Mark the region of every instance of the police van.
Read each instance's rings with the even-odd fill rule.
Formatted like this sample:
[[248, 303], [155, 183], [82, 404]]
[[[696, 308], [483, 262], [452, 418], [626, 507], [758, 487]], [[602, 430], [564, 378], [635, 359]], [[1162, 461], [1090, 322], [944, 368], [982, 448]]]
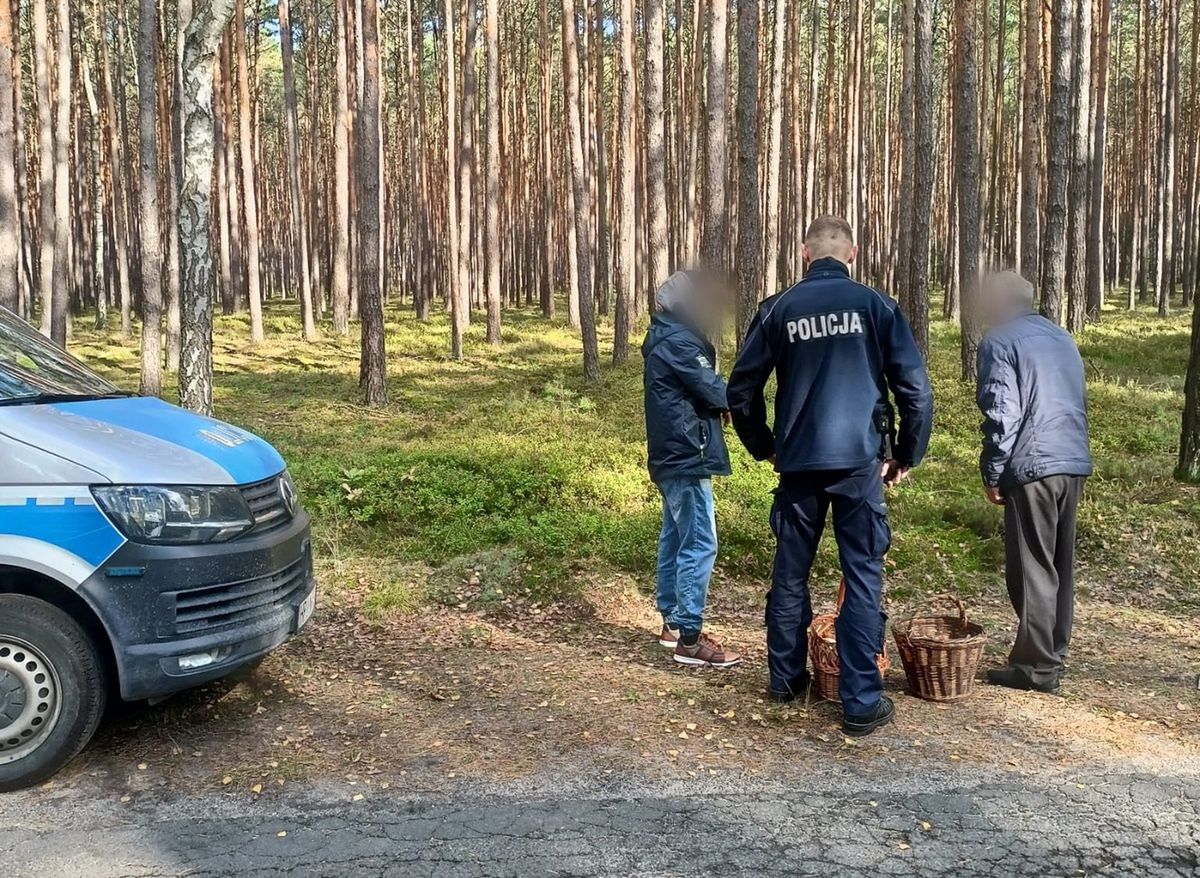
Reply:
[[256, 435], [154, 399], [122, 392], [0, 307], [0, 792], [45, 780], [81, 751], [93, 734], [110, 698], [157, 700], [180, 690], [218, 679], [262, 657], [304, 627], [314, 610], [315, 594], [309, 522], [279, 453]]

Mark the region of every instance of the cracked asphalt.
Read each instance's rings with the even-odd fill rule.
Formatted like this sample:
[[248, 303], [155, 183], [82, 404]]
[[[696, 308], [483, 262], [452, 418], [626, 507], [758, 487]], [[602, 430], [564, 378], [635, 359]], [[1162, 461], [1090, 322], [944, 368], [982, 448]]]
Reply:
[[43, 789], [0, 798], [0, 874], [77, 878], [131, 878], [252, 876], [501, 878], [505, 876], [663, 876], [840, 875], [983, 876], [1200, 876], [1200, 777], [1094, 773], [1022, 774], [961, 766], [898, 775], [839, 765], [783, 782], [738, 776], [650, 783], [644, 779], [545, 775], [508, 785], [460, 781], [440, 792], [416, 794], [361, 786], [324, 787], [254, 798], [226, 793], [173, 796], [164, 790], [142, 794], [127, 803], [79, 789]]

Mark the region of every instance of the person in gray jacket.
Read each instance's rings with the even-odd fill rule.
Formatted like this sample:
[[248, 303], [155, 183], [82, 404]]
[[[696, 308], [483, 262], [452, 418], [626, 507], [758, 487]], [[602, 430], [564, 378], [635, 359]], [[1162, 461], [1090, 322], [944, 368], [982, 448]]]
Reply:
[[978, 349], [977, 403], [984, 417], [980, 467], [987, 499], [1005, 508], [1006, 584], [1019, 624], [1007, 667], [989, 671], [988, 682], [1013, 688], [1050, 692], [1058, 689], [1073, 623], [1076, 513], [1086, 479], [1091, 473], [1084, 364], [1071, 335], [1033, 311], [1033, 285], [1014, 272], [999, 272], [986, 277], [983, 286], [984, 314], [991, 327]]

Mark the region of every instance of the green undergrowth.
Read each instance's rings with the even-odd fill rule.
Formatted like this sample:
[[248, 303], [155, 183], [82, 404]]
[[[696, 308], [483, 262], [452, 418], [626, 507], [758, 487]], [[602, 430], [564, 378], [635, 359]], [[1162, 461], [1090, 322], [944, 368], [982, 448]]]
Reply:
[[[657, 494], [645, 473], [640, 354], [621, 366], [609, 365], [611, 324], [601, 321], [603, 379], [593, 386], [582, 383], [576, 333], [561, 320], [547, 321], [531, 311], [506, 311], [502, 345], [488, 346], [478, 319], [468, 332], [464, 361], [450, 360], [448, 323], [443, 314], [422, 325], [406, 309], [388, 309], [389, 405], [373, 411], [358, 404], [358, 337], [338, 338], [325, 323], [319, 342], [302, 343], [292, 306], [272, 302], [267, 309], [268, 341], [252, 348], [245, 316], [217, 317], [215, 354], [217, 416], [262, 434], [284, 454], [312, 516], [321, 554], [339, 559], [379, 559], [380, 576], [367, 608], [417, 610], [423, 602], [454, 600], [454, 585], [471, 575], [472, 558], [503, 559], [504, 578], [548, 600], [570, 588], [574, 569], [606, 566], [651, 579], [660, 513]], [[1186, 314], [1163, 320], [1148, 312], [1107, 311], [1102, 323], [1079, 338], [1088, 367], [1096, 476], [1089, 485], [1080, 518], [1080, 554], [1086, 587], [1125, 595], [1168, 594], [1176, 607], [1200, 605], [1200, 492], [1172, 481], [1189, 332]], [[983, 503], [976, 470], [979, 419], [971, 388], [959, 381], [957, 328], [939, 321], [932, 329], [932, 370], [938, 412], [928, 461], [890, 499], [895, 537], [887, 565], [893, 597], [916, 598], [947, 589], [970, 595], [998, 589], [1003, 558], [1000, 511]], [[731, 435], [733, 474], [716, 485], [721, 569], [728, 576], [759, 580], [769, 577], [772, 543], [767, 520], [774, 474], [745, 455]], [[136, 387], [138, 359], [134, 342], [78, 325], [72, 351], [125, 387]], [[440, 572], [421, 586], [385, 573], [407, 563]], [[823, 544], [817, 576], [836, 577], [836, 554], [830, 537]]]

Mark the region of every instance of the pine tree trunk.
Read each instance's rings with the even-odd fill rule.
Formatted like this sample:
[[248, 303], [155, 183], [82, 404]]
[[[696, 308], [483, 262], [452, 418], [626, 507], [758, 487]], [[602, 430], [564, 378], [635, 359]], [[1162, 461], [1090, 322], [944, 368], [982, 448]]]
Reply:
[[564, 99], [567, 122], [567, 135], [570, 160], [570, 180], [572, 192], [578, 280], [579, 321], [583, 346], [583, 370], [585, 381], [599, 381], [599, 356], [592, 279], [592, 253], [580, 103], [579, 60], [576, 37], [576, 19], [575, 0], [562, 0], [562, 26]]
[[16, 130], [14, 126], [13, 53], [13, 20], [10, 0], [0, 0], [0, 305], [16, 313], [19, 307], [18, 262], [19, 222], [16, 176]]
[[619, 219], [613, 361], [620, 364], [628, 359], [629, 339], [633, 325], [634, 303], [637, 293], [636, 251], [637, 203], [635, 184], [637, 159], [634, 136], [634, 109], [636, 74], [634, 63], [634, 30], [636, 26], [633, 0], [618, 0], [620, 9], [620, 42], [621, 88], [619, 128], [619, 179], [618, 200]]
[[555, 175], [554, 171], [552, 125], [552, 53], [548, 22], [549, 2], [541, 2], [539, 6], [539, 16], [540, 88], [539, 93], [541, 124], [540, 141], [543, 176], [541, 192], [543, 215], [545, 219], [545, 236], [543, 276], [539, 293], [542, 315], [548, 319], [553, 318], [555, 311], [554, 293], [557, 244], [555, 219], [556, 209], [554, 186]]
[[727, 38], [728, 0], [709, 0], [709, 37], [706, 104], [704, 209], [700, 255], [702, 261], [711, 269], [722, 270], [726, 263], [728, 221], [725, 188], [727, 145]]
[[767, 136], [769, 154], [766, 181], [765, 248], [763, 294], [768, 297], [779, 291], [778, 274], [781, 239], [780, 227], [781, 213], [781, 173], [784, 143], [782, 126], [785, 82], [784, 78], [788, 16], [788, 0], [776, 0], [772, 53], [771, 90]]
[[501, 292], [500, 185], [500, 93], [499, 0], [486, 0], [485, 29], [487, 76], [487, 96], [486, 103], [487, 123], [485, 221], [485, 237], [487, 331], [486, 337], [489, 344], [497, 345], [501, 344]]
[[[738, 165], [737, 208], [738, 215], [735, 260], [737, 279], [736, 329], [739, 348], [757, 308], [762, 288], [762, 228], [759, 169], [759, 4], [758, 0], [739, 0], [737, 22], [738, 77], [736, 113]], [[725, 171], [723, 157], [717, 169], [723, 178]], [[707, 185], [714, 185], [711, 167]]]
[[954, 170], [957, 201], [958, 283], [962, 329], [961, 344], [961, 374], [964, 380], [974, 380], [976, 372], [976, 356], [980, 335], [977, 317], [980, 264], [980, 189], [979, 100], [977, 86], [976, 45], [976, 0], [955, 0], [954, 12], [955, 22], [954, 45], [956, 49], [954, 100]]
[[50, 336], [54, 283], [55, 247], [55, 212], [54, 133], [53, 96], [50, 71], [52, 45], [49, 30], [47, 0], [33, 0], [33, 27], [34, 65], [38, 126], [38, 169], [39, 173], [37, 234], [39, 239], [38, 258], [38, 303], [41, 309], [41, 332]]
[[233, 15], [235, 0], [203, 0], [196, 4], [185, 37], [181, 72], [182, 174], [179, 221], [181, 253], [181, 352], [179, 372], [179, 400], [185, 408], [206, 415], [212, 415], [212, 295], [213, 271], [210, 239], [211, 187], [214, 156], [213, 148], [212, 65], [221, 36]]
[[1033, 284], [1038, 284], [1039, 271], [1042, 165], [1041, 136], [1044, 125], [1044, 101], [1041, 64], [1042, 50], [1042, 0], [1025, 0], [1022, 61], [1023, 116], [1022, 121], [1021, 160], [1020, 273]]
[[159, 79], [157, 73], [158, 31], [157, 0], [139, 0], [138, 66], [139, 130], [139, 204], [142, 280], [142, 332], [140, 393], [156, 397], [162, 394], [162, 270], [162, 240], [159, 211], [158, 184], [158, 135], [157, 112]]
[[289, 0], [278, 0], [279, 30], [283, 72], [285, 131], [287, 144], [287, 177], [289, 218], [297, 241], [293, 252], [300, 266], [298, 298], [300, 304], [303, 338], [308, 341], [317, 338], [313, 310], [314, 294], [309, 253], [309, 231], [301, 199], [299, 139], [296, 100], [293, 41], [289, 11]]
[[[649, 286], [655, 287], [665, 281], [670, 269], [668, 246], [668, 206], [666, 190], [666, 130], [664, 112], [664, 0], [646, 0], [644, 10], [646, 33], [646, 79], [645, 94], [647, 119], [646, 136], [646, 176], [647, 180], [646, 203], [649, 239]], [[679, 39], [678, 29], [674, 39]]]
[[[262, 294], [259, 217], [251, 129], [250, 80], [246, 37], [245, 0], [237, 0], [234, 33], [238, 83], [237, 91], [240, 162], [242, 181], [242, 200], [245, 224], [247, 293], [251, 324], [251, 342], [255, 344], [263, 340]], [[344, 83], [344, 75], [337, 81]]]
[[1069, 182], [1069, 204], [1068, 240], [1067, 329], [1072, 332], [1081, 332], [1086, 314], [1087, 236], [1091, 187], [1088, 177], [1091, 165], [1092, 130], [1090, 109], [1091, 87], [1091, 0], [1076, 0], [1074, 51], [1072, 62], [1072, 87], [1073, 97], [1071, 152], [1071, 170]]
[[1068, 180], [1071, 145], [1072, 119], [1071, 115], [1072, 97], [1071, 91], [1073, 11], [1073, 0], [1053, 0], [1051, 36], [1051, 74], [1047, 142], [1048, 170], [1043, 247], [1040, 310], [1043, 316], [1059, 325], [1063, 324], [1064, 289], [1066, 273], [1067, 207]]
[[1090, 180], [1090, 216], [1087, 241], [1087, 279], [1086, 316], [1089, 321], [1096, 322], [1100, 319], [1106, 285], [1104, 257], [1106, 220], [1107, 214], [1105, 186], [1106, 180], [1106, 160], [1108, 73], [1112, 0], [1097, 0], [1100, 13], [1095, 78], [1097, 86], [1096, 90], [1092, 153], [1093, 163]]
[[913, 133], [911, 233], [908, 272], [909, 284], [901, 304], [912, 328], [915, 340], [923, 355], [928, 356], [929, 320], [929, 259], [931, 228], [931, 205], [933, 185], [933, 71], [932, 0], [914, 0], [913, 83]]
[[355, 139], [358, 151], [358, 177], [361, 189], [360, 210], [360, 314], [362, 330], [362, 348], [360, 370], [360, 382], [367, 405], [383, 405], [387, 402], [385, 332], [382, 303], [380, 251], [380, 204], [379, 193], [382, 150], [379, 121], [380, 98], [377, 0], [362, 0], [362, 39], [361, 50], [364, 60], [362, 99]]

